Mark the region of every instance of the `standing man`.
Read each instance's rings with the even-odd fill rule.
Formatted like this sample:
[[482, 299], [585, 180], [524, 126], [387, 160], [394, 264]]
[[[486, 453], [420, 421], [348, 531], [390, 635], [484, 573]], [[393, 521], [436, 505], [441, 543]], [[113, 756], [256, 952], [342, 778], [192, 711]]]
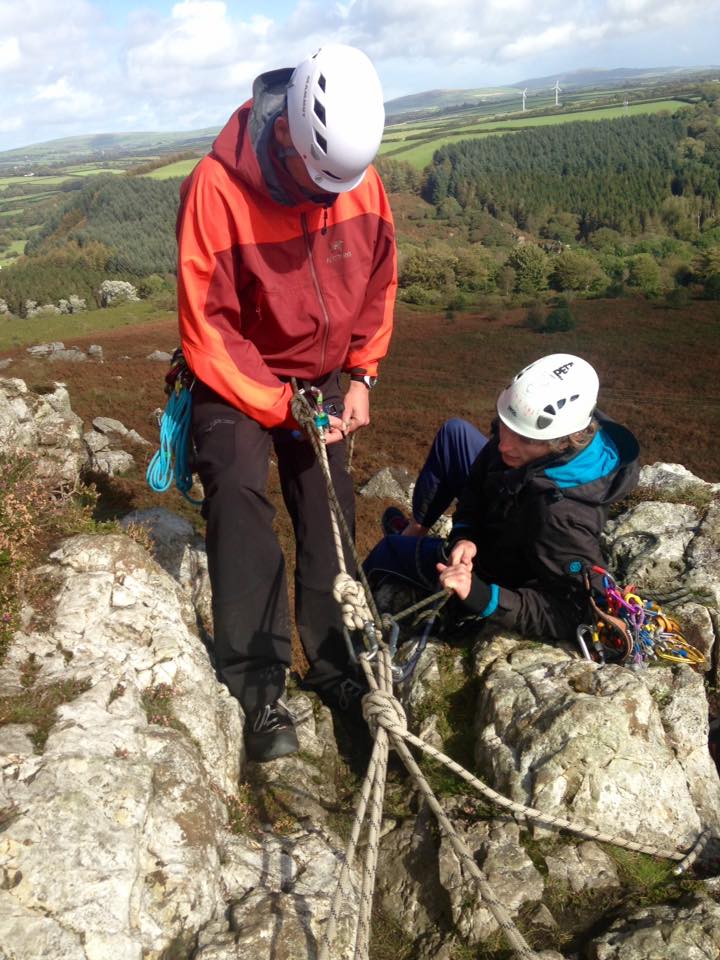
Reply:
[[[246, 713], [245, 741], [248, 758], [262, 763], [298, 749], [292, 717], [282, 701], [291, 654], [290, 625], [284, 558], [273, 528], [274, 510], [266, 495], [270, 447], [274, 446], [283, 494], [296, 537], [295, 608], [297, 628], [310, 666], [304, 685], [315, 690], [329, 707], [340, 707], [353, 684], [339, 610], [331, 591], [337, 569], [325, 482], [309, 439], [301, 434], [291, 412], [292, 378], [320, 390], [331, 422], [326, 438], [333, 481], [350, 528], [354, 530], [354, 492], [346, 466], [345, 437], [370, 422], [369, 393], [389, 344], [397, 279], [393, 221], [383, 185], [371, 164], [380, 144], [385, 120], [380, 81], [367, 56], [353, 47], [327, 44], [295, 68], [266, 72], [253, 82], [253, 98], [237, 110], [182, 188], [178, 228], [179, 257], [178, 288], [180, 331], [184, 356], [194, 376], [192, 431], [205, 498], [203, 508], [213, 603], [215, 658], [219, 674]], [[341, 386], [341, 373], [350, 375], [346, 391]]]

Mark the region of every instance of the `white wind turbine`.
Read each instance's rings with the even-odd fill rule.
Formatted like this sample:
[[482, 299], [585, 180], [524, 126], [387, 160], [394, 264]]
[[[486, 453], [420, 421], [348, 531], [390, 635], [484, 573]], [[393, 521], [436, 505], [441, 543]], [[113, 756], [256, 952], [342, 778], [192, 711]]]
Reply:
[[528, 88], [525, 88], [522, 92], [522, 111], [526, 113], [526, 98], [528, 90]]
[[559, 80], [556, 80], [556, 83], [553, 89], [554, 89], [555, 93], [555, 106], [559, 106], [559, 95], [560, 89]]

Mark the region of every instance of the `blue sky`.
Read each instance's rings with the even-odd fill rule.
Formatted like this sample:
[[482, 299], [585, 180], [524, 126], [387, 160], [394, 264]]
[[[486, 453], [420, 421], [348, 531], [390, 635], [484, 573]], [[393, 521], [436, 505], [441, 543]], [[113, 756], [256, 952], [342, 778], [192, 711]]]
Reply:
[[341, 41], [362, 47], [376, 63], [387, 99], [427, 89], [492, 86], [589, 67], [697, 66], [720, 63], [720, 0], [487, 0], [204, 0], [62, 0], [0, 0], [0, 150], [60, 137], [92, 133], [139, 130], [188, 130], [220, 125], [249, 94], [252, 78], [262, 70], [295, 64], [324, 41]]

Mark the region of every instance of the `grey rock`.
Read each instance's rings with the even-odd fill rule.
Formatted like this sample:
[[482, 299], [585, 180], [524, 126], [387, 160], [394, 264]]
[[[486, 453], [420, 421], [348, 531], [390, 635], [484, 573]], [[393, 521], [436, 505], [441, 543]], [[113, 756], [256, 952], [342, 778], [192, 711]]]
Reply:
[[63, 342], [50, 342], [29, 347], [26, 352], [30, 354], [33, 357], [47, 357], [52, 353], [57, 351], [64, 350], [65, 346]]
[[126, 436], [128, 432], [127, 428], [119, 420], [108, 417], [95, 417], [92, 422], [93, 428], [102, 434], [111, 436], [115, 434], [120, 437]]
[[91, 470], [104, 474], [111, 477], [125, 472], [134, 466], [135, 460], [133, 456], [128, 452], [121, 450], [110, 450], [106, 449], [98, 452], [93, 455], [90, 466]]
[[0, 360], [0, 370], [8, 368], [13, 362], [13, 358], [4, 358]]
[[[482, 682], [476, 718], [476, 760], [491, 786], [515, 800], [550, 814], [586, 822], [608, 833], [669, 848], [691, 845], [703, 827], [719, 831], [720, 781], [707, 751], [707, 715], [702, 677], [691, 671], [636, 671], [620, 666], [604, 666], [577, 660], [560, 650], [498, 635], [477, 651], [476, 671]], [[668, 691], [659, 696], [656, 689], [657, 677], [667, 678]], [[672, 739], [666, 728], [672, 715]]]
[[690, 505], [651, 501], [641, 503], [606, 525], [603, 542], [608, 555], [611, 570], [618, 572], [623, 582], [640, 583], [647, 591], [665, 589], [676, 584], [686, 571], [686, 552], [696, 532], [700, 519], [699, 509]]
[[126, 434], [126, 438], [139, 445], [148, 447], [152, 446], [149, 441], [142, 437], [138, 432], [133, 429], [129, 429]]
[[17, 754], [22, 755], [32, 755], [35, 751], [31, 738], [34, 728], [31, 724], [23, 724], [16, 723], [0, 726], [0, 756]]
[[53, 361], [86, 362], [87, 356], [83, 351], [75, 347], [73, 347], [69, 349], [54, 351], [48, 355], [48, 360]]
[[151, 361], [155, 361], [169, 363], [172, 358], [172, 354], [160, 350], [156, 350], [147, 355], [146, 359]]
[[610, 889], [620, 887], [620, 882], [614, 862], [596, 842], [585, 841], [575, 845], [566, 845], [545, 856], [549, 880], [559, 883], [574, 894], [587, 891]]
[[373, 476], [360, 490], [360, 494], [366, 497], [376, 497], [396, 500], [409, 507], [411, 501], [415, 478], [410, 471], [402, 467], [386, 467]]
[[689, 493], [706, 492], [720, 492], [720, 483], [710, 484], [695, 475], [681, 464], [659, 463], [651, 465], [646, 465], [641, 468], [639, 483], [640, 489], [649, 488], [655, 491], [661, 491], [668, 496], [680, 499]]
[[605, 934], [593, 940], [588, 949], [589, 960], [648, 960], [654, 958], [665, 960], [716, 960], [720, 953], [720, 905], [709, 899], [691, 897], [682, 903], [648, 907], [636, 911], [628, 917], [617, 920]]
[[188, 521], [162, 507], [158, 507], [131, 512], [120, 521], [124, 528], [131, 524], [141, 526], [148, 532], [153, 543], [153, 554], [156, 560], [180, 585], [188, 594], [208, 632], [212, 635], [212, 599], [204, 541], [195, 531]]
[[95, 360], [102, 361], [103, 359], [103, 350], [102, 346], [95, 344], [88, 346], [88, 356]]
[[[520, 843], [520, 833], [518, 824], [478, 820], [472, 814], [476, 806], [474, 797], [444, 803], [457, 832], [480, 867], [495, 895], [513, 918], [525, 903], [538, 902], [543, 897], [544, 881]], [[438, 858], [440, 881], [449, 894], [452, 916], [452, 927], [471, 945], [485, 941], [499, 930], [498, 924], [489, 908], [485, 904], [471, 875], [460, 864], [447, 838], [442, 836]], [[463, 807], [469, 812], [463, 818]]]
[[93, 455], [97, 454], [110, 448], [110, 441], [107, 436], [94, 430], [87, 432], [82, 436], [90, 451]]
[[52, 483], [71, 484], [75, 482], [88, 462], [88, 451], [82, 439], [82, 421], [72, 411], [67, 390], [63, 384], [56, 384], [51, 392], [40, 395], [29, 391], [24, 381], [17, 379], [0, 379], [0, 449], [7, 454], [22, 452], [35, 457], [37, 473]]

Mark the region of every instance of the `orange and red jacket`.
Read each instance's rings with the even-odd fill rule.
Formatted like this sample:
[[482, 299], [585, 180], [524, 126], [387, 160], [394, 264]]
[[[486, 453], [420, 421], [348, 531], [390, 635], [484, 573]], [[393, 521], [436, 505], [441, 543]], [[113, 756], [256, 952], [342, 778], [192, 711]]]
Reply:
[[312, 381], [336, 369], [362, 369], [371, 376], [388, 350], [397, 282], [395, 237], [392, 216], [382, 182], [372, 166], [359, 186], [322, 204], [305, 198], [292, 183], [282, 182], [283, 169], [276, 156], [264, 157], [288, 193], [278, 202], [278, 180], [269, 188], [251, 138], [253, 101], [248, 101], [234, 114], [206, 156], [182, 185], [178, 230], [179, 261], [178, 272], [179, 325], [184, 357], [196, 377], [266, 428], [295, 425], [289, 406], [292, 390], [287, 377]]

